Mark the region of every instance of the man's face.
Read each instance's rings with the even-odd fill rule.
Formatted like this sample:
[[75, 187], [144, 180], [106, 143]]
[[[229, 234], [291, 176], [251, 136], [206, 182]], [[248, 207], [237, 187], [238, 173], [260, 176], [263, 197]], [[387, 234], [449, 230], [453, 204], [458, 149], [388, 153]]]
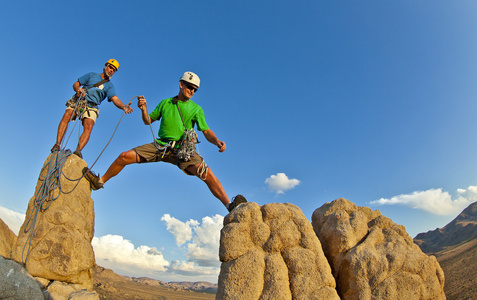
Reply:
[[105, 68], [104, 69], [104, 74], [109, 78], [111, 78], [117, 70], [112, 64], [106, 64]]
[[190, 83], [183, 81], [180, 82], [181, 91], [185, 98], [187, 99], [191, 99], [194, 95], [198, 88], [194, 85]]

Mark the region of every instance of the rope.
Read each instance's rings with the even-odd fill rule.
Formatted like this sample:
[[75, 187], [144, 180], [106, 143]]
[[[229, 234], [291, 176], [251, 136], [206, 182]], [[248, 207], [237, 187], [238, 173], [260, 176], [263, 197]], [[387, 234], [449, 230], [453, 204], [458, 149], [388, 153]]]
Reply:
[[[56, 151], [50, 155], [50, 160], [43, 167], [39, 176], [39, 180], [41, 183], [35, 194], [33, 206], [31, 213], [26, 220], [25, 224], [24, 233], [28, 233], [27, 239], [22, 251], [22, 262], [26, 264], [29, 254], [37, 220], [39, 213], [47, 210], [53, 202], [58, 198], [62, 191], [60, 179], [63, 173], [62, 169], [67, 157], [71, 155], [71, 151], [60, 150], [62, 151]], [[44, 177], [41, 177], [45, 170], [46, 168], [46, 173]], [[25, 249], [26, 250], [26, 256], [25, 257]]]
[[[96, 163], [99, 159], [103, 153], [110, 143], [116, 132], [120, 124], [125, 113], [126, 113], [125, 110], [124, 110], [114, 130], [112, 135], [107, 143], [94, 162], [89, 169], [91, 170]], [[137, 98], [140, 96], [135, 96], [133, 97], [132, 97], [128, 104], [127, 104], [125, 108], [130, 106], [132, 104], [132, 100], [135, 98]]]

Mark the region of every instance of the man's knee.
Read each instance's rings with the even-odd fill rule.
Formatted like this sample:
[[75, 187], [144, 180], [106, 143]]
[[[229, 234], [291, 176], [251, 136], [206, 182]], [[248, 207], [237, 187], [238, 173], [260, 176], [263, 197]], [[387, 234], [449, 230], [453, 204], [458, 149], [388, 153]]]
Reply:
[[134, 150], [131, 150], [123, 152], [118, 156], [117, 161], [120, 163], [124, 165], [141, 162], [140, 161], [140, 157]]
[[67, 109], [64, 114], [62, 120], [64, 122], [69, 122], [72, 116], [74, 111], [72, 110]]
[[86, 117], [83, 122], [84, 131], [87, 132], [91, 132], [94, 126], [94, 121], [90, 119], [86, 119]]

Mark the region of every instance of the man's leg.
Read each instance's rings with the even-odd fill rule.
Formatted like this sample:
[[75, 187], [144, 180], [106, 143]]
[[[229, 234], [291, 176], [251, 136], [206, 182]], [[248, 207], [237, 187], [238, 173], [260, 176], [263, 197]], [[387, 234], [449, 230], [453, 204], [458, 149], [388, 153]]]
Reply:
[[[203, 180], [207, 185], [212, 194], [222, 202], [224, 206], [228, 207], [227, 206], [230, 202], [230, 201], [222, 185], [216, 176], [215, 176], [210, 168], [208, 168], [205, 180]], [[202, 179], [200, 173], [199, 175], [198, 171], [201, 165], [199, 164], [195, 164], [197, 165], [192, 165], [186, 168], [187, 171]]]
[[120, 173], [125, 166], [131, 164], [135, 163], [144, 162], [145, 160], [144, 158], [138, 155], [135, 151], [131, 149], [131, 150], [121, 153], [116, 159], [110, 166], [106, 172], [100, 179], [104, 185], [109, 179], [110, 179]]
[[146, 160], [140, 156], [133, 150], [129, 150], [120, 154], [116, 160], [112, 163], [105, 174], [100, 178], [92, 172], [90, 170], [87, 166], [83, 168], [83, 173], [86, 179], [91, 183], [91, 187], [93, 190], [97, 190], [103, 187], [104, 183], [105, 183], [111, 178], [117, 175], [127, 165], [141, 161], [142, 162]]
[[84, 118], [82, 122], [84, 128], [83, 132], [80, 137], [79, 140], [76, 150], [77, 150], [81, 151], [85, 146], [88, 142], [94, 125], [95, 124], [94, 120], [88, 118]]
[[59, 124], [57, 134], [56, 144], [60, 145], [63, 139], [65, 133], [67, 129], [68, 123], [69, 123], [74, 112], [74, 110], [70, 109], [66, 109], [66, 110]]

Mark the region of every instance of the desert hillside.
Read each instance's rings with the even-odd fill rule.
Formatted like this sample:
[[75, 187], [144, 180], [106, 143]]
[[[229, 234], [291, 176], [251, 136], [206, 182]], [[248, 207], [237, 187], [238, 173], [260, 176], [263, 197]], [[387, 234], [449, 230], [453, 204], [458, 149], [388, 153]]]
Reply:
[[462, 211], [454, 220], [442, 228], [417, 235], [414, 241], [420, 246], [423, 252], [435, 255], [439, 262], [445, 274], [445, 284], [444, 288], [447, 299], [476, 299], [477, 291], [477, 201]]
[[215, 299], [216, 285], [209, 283], [202, 282], [196, 283], [191, 282], [171, 283], [166, 283], [161, 281], [148, 278], [133, 278], [119, 275], [110, 270], [96, 265], [93, 269], [93, 275], [94, 291], [99, 295], [100, 299], [115, 299], [119, 300], [140, 299], [161, 299], [176, 300], [189, 299], [194, 300], [211, 299]]

